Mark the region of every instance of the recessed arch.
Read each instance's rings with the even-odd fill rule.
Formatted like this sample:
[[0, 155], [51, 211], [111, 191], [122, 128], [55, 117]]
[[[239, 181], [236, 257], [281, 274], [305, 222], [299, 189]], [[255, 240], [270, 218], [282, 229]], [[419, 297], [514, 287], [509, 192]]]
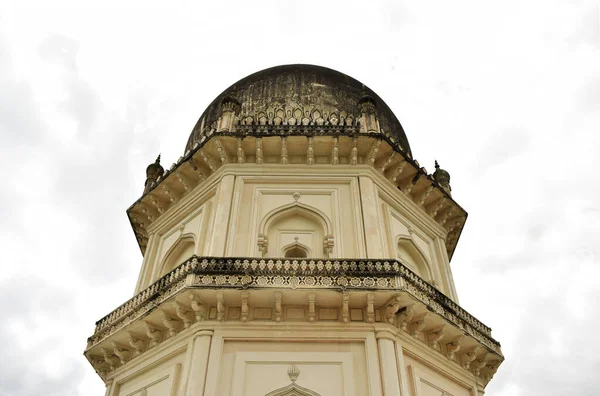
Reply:
[[404, 265], [405, 264], [421, 277], [427, 281], [431, 281], [434, 280], [433, 273], [429, 261], [424, 253], [416, 243], [411, 238], [403, 236], [396, 237], [396, 255]]
[[[303, 257], [326, 258], [333, 250], [333, 241], [331, 221], [326, 215], [316, 208], [297, 202], [279, 207], [266, 214], [260, 223], [258, 231], [259, 238], [257, 244], [264, 257], [280, 257], [292, 254]], [[294, 252], [288, 251], [295, 248]]]
[[312, 257], [311, 250], [308, 246], [297, 242], [287, 245], [282, 248], [283, 257], [290, 258], [303, 258]]
[[312, 217], [318, 221], [323, 225], [325, 233], [328, 235], [332, 235], [332, 224], [328, 216], [318, 209], [299, 202], [295, 202], [290, 204], [279, 207], [267, 213], [261, 222], [259, 228], [259, 233], [266, 234], [266, 231], [271, 223], [279, 217], [296, 212]]
[[178, 240], [169, 248], [162, 261], [158, 278], [169, 272], [189, 258], [195, 253], [195, 245], [196, 247], [195, 239], [193, 234], [185, 234], [180, 236]]

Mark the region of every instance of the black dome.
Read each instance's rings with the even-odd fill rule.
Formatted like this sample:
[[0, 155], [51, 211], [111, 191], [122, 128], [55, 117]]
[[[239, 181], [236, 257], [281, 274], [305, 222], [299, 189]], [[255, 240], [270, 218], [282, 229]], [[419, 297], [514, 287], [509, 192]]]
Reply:
[[233, 100], [240, 106], [240, 118], [263, 115], [270, 118], [279, 111], [291, 116], [295, 113], [311, 114], [317, 109], [325, 118], [334, 115], [339, 118], [345, 114], [357, 119], [360, 115], [358, 105], [361, 100], [373, 101], [375, 105], [380, 127], [387, 134], [393, 136], [405, 152], [411, 155], [410, 147], [402, 126], [394, 114], [380, 97], [355, 79], [332, 69], [313, 65], [294, 64], [278, 66], [266, 69], [245, 77], [225, 90], [207, 107], [194, 128], [187, 142], [186, 151], [192, 148], [210, 128], [214, 126], [220, 115], [220, 106], [224, 99]]

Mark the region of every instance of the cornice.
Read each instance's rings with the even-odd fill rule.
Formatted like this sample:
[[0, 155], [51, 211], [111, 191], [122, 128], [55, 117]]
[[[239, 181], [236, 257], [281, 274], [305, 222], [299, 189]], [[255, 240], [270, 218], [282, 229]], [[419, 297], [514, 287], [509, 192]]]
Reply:
[[[149, 190], [126, 211], [141, 249], [144, 254], [152, 224], [171, 208], [199, 186], [217, 183], [221, 169], [228, 164], [235, 164], [238, 168], [253, 167], [317, 167], [368, 166], [381, 175], [379, 183], [393, 188], [414, 203], [412, 210], [416, 210], [432, 220], [446, 231], [445, 244], [450, 259], [468, 215], [418, 162], [405, 153], [393, 137], [383, 132], [361, 132], [345, 126], [278, 126], [272, 125], [258, 126], [252, 125], [242, 134], [237, 132], [213, 131], [204, 136], [198, 143], [159, 177]], [[283, 127], [287, 128], [285, 134], [281, 133]], [[318, 138], [318, 145], [312, 141]], [[295, 154], [290, 154], [293, 146]]]

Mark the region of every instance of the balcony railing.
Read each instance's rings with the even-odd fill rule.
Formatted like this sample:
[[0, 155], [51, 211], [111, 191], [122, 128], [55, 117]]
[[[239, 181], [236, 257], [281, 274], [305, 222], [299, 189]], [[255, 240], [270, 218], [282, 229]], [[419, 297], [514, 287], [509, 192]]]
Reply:
[[[150, 311], [159, 304], [187, 287], [234, 288], [262, 288], [266, 287], [291, 288], [319, 288], [345, 290], [379, 290], [407, 292], [431, 310], [455, 325], [495, 352], [501, 354], [499, 343], [492, 338], [490, 329], [433, 286], [421, 278], [396, 259], [316, 259], [270, 258], [192, 257], [126, 302], [96, 323], [95, 333], [89, 340], [91, 346], [101, 341], [121, 327]], [[188, 275], [194, 275], [193, 281], [188, 280]]]

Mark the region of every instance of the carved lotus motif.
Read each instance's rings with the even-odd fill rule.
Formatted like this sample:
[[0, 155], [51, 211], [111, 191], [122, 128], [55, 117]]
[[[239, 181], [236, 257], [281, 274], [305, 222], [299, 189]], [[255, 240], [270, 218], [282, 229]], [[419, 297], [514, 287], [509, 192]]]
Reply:
[[263, 286], [267, 285], [268, 281], [267, 277], [263, 276], [259, 276], [256, 281], [257, 284], [261, 286]]
[[333, 282], [331, 278], [329, 277], [325, 277], [321, 278], [321, 284], [325, 286], [331, 286]]
[[300, 279], [296, 276], [292, 276], [291, 278], [290, 276], [290, 285], [293, 289], [297, 288], [300, 283]]
[[340, 286], [346, 286], [348, 285], [348, 281], [347, 278], [343, 277], [339, 277], [341, 278], [338, 278], [337, 283]]
[[367, 287], [371, 287], [375, 285], [375, 281], [374, 279], [369, 277], [364, 279], [364, 285]]

